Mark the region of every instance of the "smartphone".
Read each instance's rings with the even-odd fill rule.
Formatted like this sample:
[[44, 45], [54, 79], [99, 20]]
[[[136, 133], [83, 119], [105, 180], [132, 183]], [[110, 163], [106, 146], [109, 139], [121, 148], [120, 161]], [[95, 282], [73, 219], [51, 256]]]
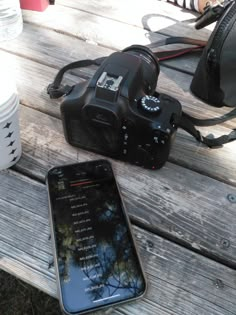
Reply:
[[60, 303], [63, 311], [67, 314], [81, 314], [119, 303], [132, 300], [142, 296], [146, 289], [146, 281], [131, 231], [131, 226], [110, 163], [106, 160], [97, 160], [80, 163], [55, 167], [49, 170], [46, 180], [49, 198], [50, 220], [54, 250], [54, 257]]

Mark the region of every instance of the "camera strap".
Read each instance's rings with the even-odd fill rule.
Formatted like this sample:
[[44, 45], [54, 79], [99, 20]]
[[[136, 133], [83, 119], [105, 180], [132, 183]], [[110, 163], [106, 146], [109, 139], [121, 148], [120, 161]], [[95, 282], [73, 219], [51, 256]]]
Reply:
[[194, 39], [187, 37], [174, 36], [172, 37], [168, 37], [149, 44], [145, 46], [149, 48], [153, 51], [155, 48], [159, 47], [174, 44], [185, 44], [199, 46], [206, 46], [207, 42], [202, 40]]
[[94, 60], [88, 59], [76, 61], [69, 64], [68, 64], [59, 70], [57, 74], [52, 83], [48, 85], [47, 89], [47, 93], [48, 93], [51, 99], [54, 99], [62, 97], [64, 95], [68, 94], [72, 90], [73, 86], [66, 85], [62, 85], [61, 83], [63, 79], [64, 74], [68, 71], [77, 68], [87, 67], [93, 65], [99, 66], [104, 61], [106, 57], [102, 57]]
[[183, 129], [187, 132], [191, 134], [196, 140], [206, 145], [210, 148], [214, 148], [221, 147], [222, 145], [233, 141], [236, 140], [236, 129], [234, 129], [227, 135], [223, 135], [217, 138], [216, 138], [211, 134], [205, 137], [196, 129], [195, 125], [200, 126], [212, 126], [226, 121], [236, 117], [236, 109], [233, 109], [232, 111], [226, 114], [221, 117], [210, 119], [201, 120], [193, 117], [183, 112], [180, 120], [178, 123], [178, 127], [182, 128]]
[[[169, 59], [175, 58], [183, 55], [191, 53], [195, 51], [202, 51], [206, 45], [208, 43], [205, 41], [199, 40], [186, 37], [167, 37], [167, 38], [152, 43], [145, 46], [147, 47], [152, 50], [152, 51], [158, 59], [159, 61], [163, 61]], [[181, 48], [179, 49], [163, 51], [156, 51], [156, 48], [158, 48], [162, 46], [170, 45], [172, 44], [182, 44], [193, 45], [194, 47]]]
[[[227, 135], [223, 135], [217, 138], [212, 135], [208, 135], [207, 137], [202, 136], [195, 126], [212, 126], [226, 121], [232, 119], [236, 117], [236, 109], [234, 109], [221, 117], [209, 119], [205, 119], [201, 120], [193, 117], [188, 114], [183, 112], [180, 120], [177, 126], [183, 129], [194, 137], [196, 138], [196, 140], [206, 145], [211, 148], [221, 147], [222, 145], [236, 140], [236, 129], [234, 129]], [[162, 40], [147, 45], [147, 47], [151, 49], [158, 59], [161, 61], [178, 57], [182, 55], [196, 51], [200, 51], [203, 50], [207, 43], [206, 41], [198, 40], [190, 38], [184, 37], [169, 37]], [[174, 50], [160, 51], [156, 51], [156, 48], [172, 44], [183, 44], [192, 45], [196, 47], [185, 48]]]

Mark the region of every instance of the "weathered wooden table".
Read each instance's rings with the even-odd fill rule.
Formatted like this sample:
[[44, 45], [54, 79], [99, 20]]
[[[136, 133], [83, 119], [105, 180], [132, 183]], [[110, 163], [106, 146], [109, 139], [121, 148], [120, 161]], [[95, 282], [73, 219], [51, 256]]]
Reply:
[[[193, 27], [194, 14], [167, 3], [154, 0], [141, 1], [129, 0], [92, 0], [57, 0], [55, 6], [51, 6], [44, 13], [24, 11], [24, 31], [17, 39], [0, 45], [0, 58], [6, 58], [15, 68], [21, 104], [21, 133], [23, 148], [22, 159], [11, 169], [0, 172], [0, 267], [53, 296], [57, 294], [53, 267], [49, 269], [49, 263], [52, 258], [51, 242], [49, 237], [48, 206], [45, 179], [46, 171], [54, 165], [100, 158], [96, 154], [72, 147], [66, 143], [63, 134], [58, 101], [50, 100], [46, 92], [46, 87], [52, 80], [60, 67], [75, 60], [104, 56], [133, 44], [146, 44], [171, 35], [191, 36], [196, 38], [207, 39], [210, 34], [210, 30], [195, 31]], [[143, 299], [114, 308], [111, 314], [128, 314], [231, 315], [236, 313], [236, 166], [235, 159], [236, 143], [227, 144], [223, 148], [212, 150], [200, 145], [188, 134], [179, 130], [168, 161], [163, 169], [156, 171], [147, 170], [116, 160], [111, 160], [133, 224], [133, 228], [149, 284], [147, 294]], [[171, 95], [180, 100], [185, 111], [200, 118], [219, 116], [227, 112], [227, 108], [216, 109], [199, 101], [188, 90], [198, 60], [197, 56], [189, 56], [162, 63], [157, 90]], [[91, 77], [96, 68], [91, 67], [67, 75], [67, 82], [77, 82]], [[218, 135], [227, 132], [235, 126], [236, 120], [214, 127], [201, 128], [204, 135], [211, 133]]]

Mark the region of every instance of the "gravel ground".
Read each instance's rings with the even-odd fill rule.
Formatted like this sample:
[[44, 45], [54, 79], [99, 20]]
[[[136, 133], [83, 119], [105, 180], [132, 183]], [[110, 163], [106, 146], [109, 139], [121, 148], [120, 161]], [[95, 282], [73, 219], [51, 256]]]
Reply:
[[40, 291], [33, 287], [1, 270], [0, 271], [0, 315], [62, 315], [60, 309], [58, 300]]

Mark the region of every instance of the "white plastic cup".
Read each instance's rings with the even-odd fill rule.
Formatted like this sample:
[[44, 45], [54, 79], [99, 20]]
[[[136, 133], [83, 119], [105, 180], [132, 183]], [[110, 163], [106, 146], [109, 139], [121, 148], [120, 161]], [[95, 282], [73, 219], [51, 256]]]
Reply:
[[23, 26], [22, 12], [21, 11], [20, 4], [19, 0], [0, 0], [0, 41], [10, 40], [15, 38], [22, 32]]
[[0, 86], [0, 170], [6, 169], [14, 165], [20, 159], [22, 152], [20, 137], [19, 116], [19, 98], [14, 83], [6, 77], [4, 81], [3, 79]]

